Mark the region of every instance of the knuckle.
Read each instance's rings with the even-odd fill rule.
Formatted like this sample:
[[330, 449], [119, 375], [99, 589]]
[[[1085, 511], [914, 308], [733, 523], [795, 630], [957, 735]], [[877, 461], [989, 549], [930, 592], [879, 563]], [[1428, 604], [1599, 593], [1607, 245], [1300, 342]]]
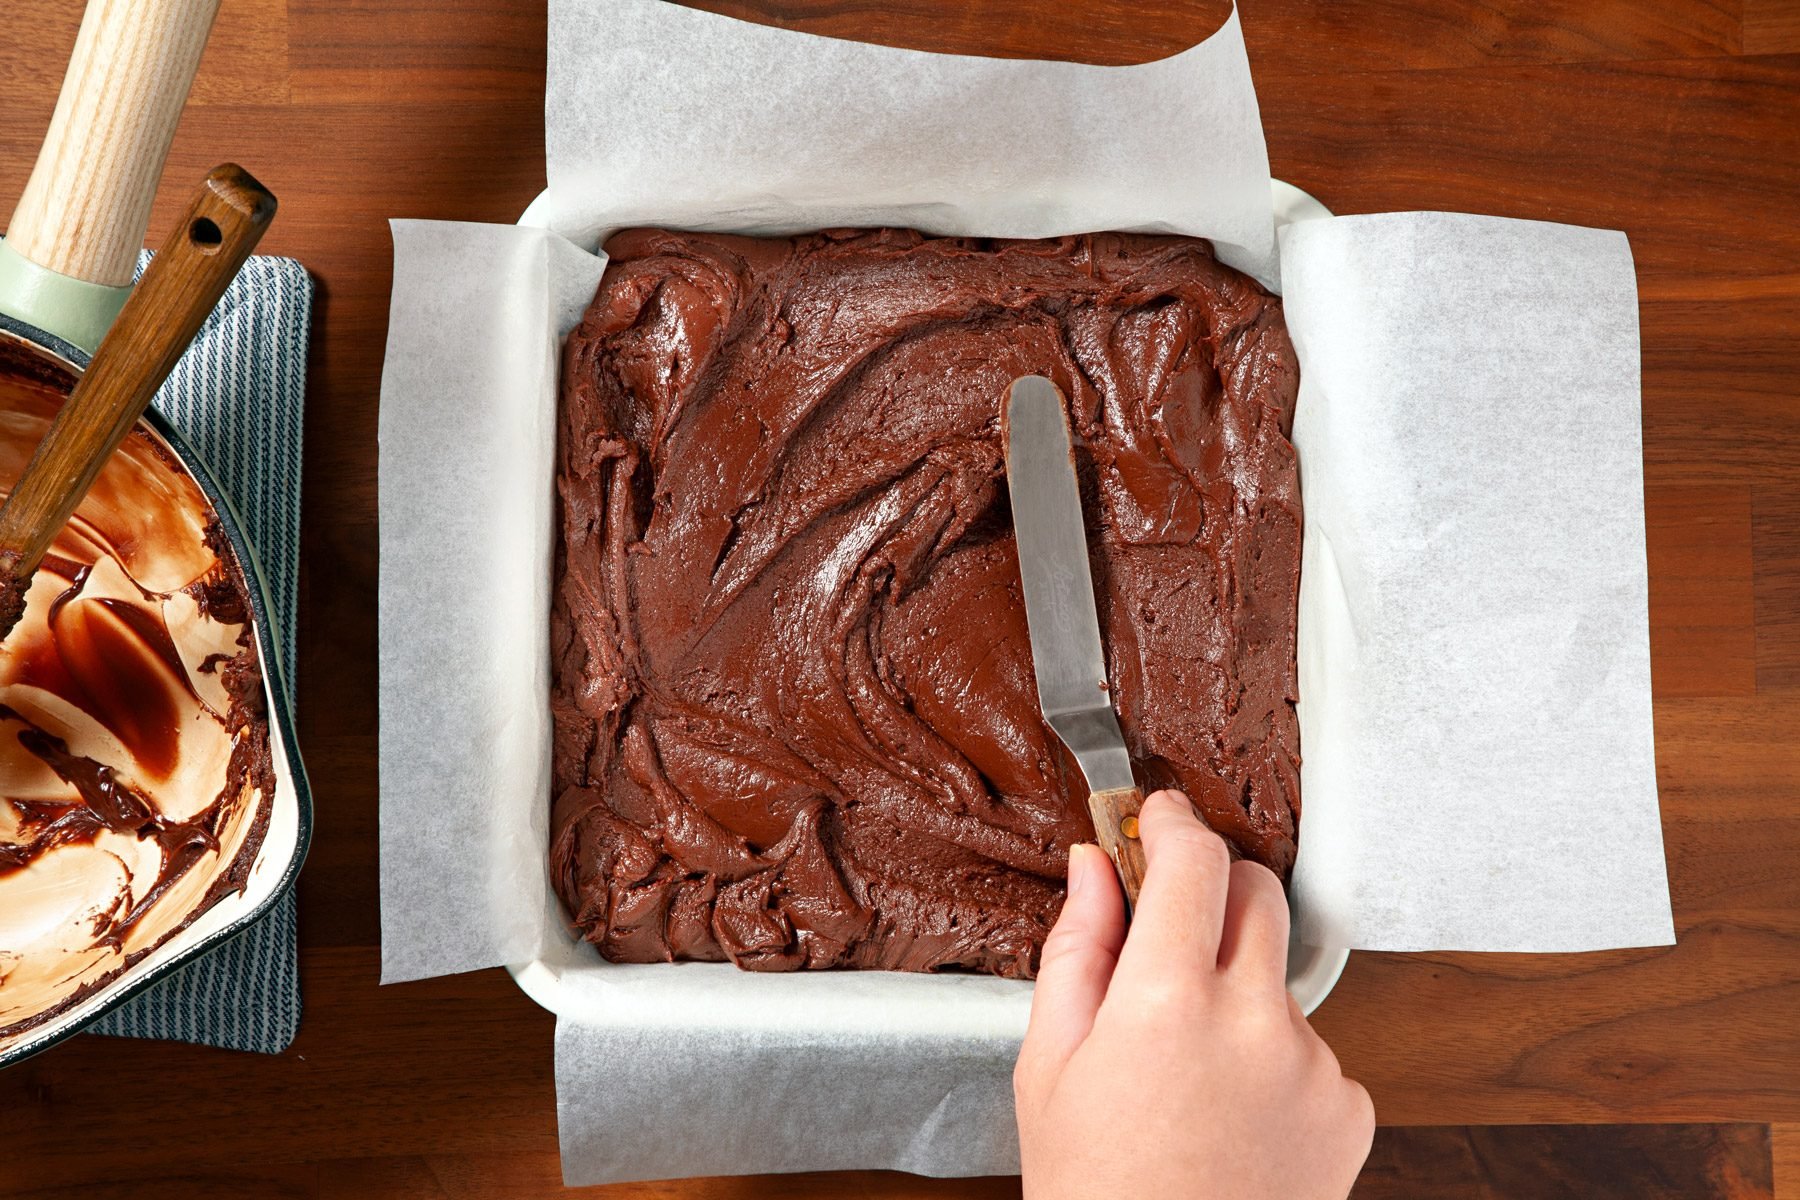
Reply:
[[1064, 922], [1058, 922], [1045, 938], [1040, 955], [1040, 970], [1066, 958], [1078, 948], [1079, 940], [1075, 932]]
[[1250, 859], [1239, 859], [1230, 863], [1230, 869], [1233, 886], [1245, 889], [1249, 894], [1263, 898], [1280, 895], [1285, 908], [1285, 894], [1279, 879], [1267, 866]]
[[1276, 1003], [1247, 1003], [1242, 1008], [1242, 1017], [1251, 1031], [1265, 1044], [1274, 1045], [1293, 1038], [1292, 1027], [1285, 1006], [1275, 997]]
[[1304, 1040], [1304, 1055], [1316, 1078], [1335, 1080], [1345, 1078], [1334, 1053], [1318, 1034], [1309, 1027]]
[[1040, 987], [1047, 976], [1053, 989], [1066, 972], [1079, 975], [1085, 967], [1100, 969], [1113, 957], [1107, 950], [1091, 941], [1071, 935], [1059, 937], [1053, 932], [1046, 940], [1040, 958], [1038, 973]]
[[1187, 975], [1173, 973], [1144, 986], [1135, 992], [1131, 999], [1132, 1012], [1139, 1018], [1152, 1024], [1175, 1023], [1186, 1023], [1202, 1002], [1201, 991]]
[[1038, 1089], [1039, 1068], [1028, 1041], [1016, 1061], [1012, 1075], [1012, 1089], [1016, 1108], [1023, 1111], [1034, 1107]]
[[1230, 857], [1224, 842], [1219, 836], [1203, 826], [1195, 824], [1168, 830], [1163, 836], [1164, 846], [1176, 856], [1191, 861], [1194, 865], [1210, 872], [1229, 871]]
[[1085, 945], [1102, 936], [1105, 923], [1093, 914], [1080, 910], [1076, 905], [1065, 903], [1045, 939], [1044, 945], [1047, 952], [1052, 946]]
[[1365, 1087], [1356, 1081], [1346, 1079], [1350, 1093], [1350, 1101], [1357, 1128], [1371, 1138], [1376, 1125], [1376, 1115], [1372, 1099]]

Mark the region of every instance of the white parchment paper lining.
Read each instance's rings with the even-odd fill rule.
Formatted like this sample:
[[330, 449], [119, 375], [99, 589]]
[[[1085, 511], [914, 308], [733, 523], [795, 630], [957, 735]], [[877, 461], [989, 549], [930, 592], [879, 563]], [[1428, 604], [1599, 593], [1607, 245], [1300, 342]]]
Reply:
[[1389, 949], [1577, 950], [1672, 941], [1653, 769], [1644, 555], [1635, 281], [1623, 234], [1454, 214], [1392, 214], [1303, 223], [1274, 236], [1261, 125], [1236, 17], [1193, 50], [1143, 67], [1107, 68], [923, 54], [787, 33], [646, 0], [551, 0], [545, 229], [397, 220], [394, 290], [381, 408], [381, 877], [384, 981], [524, 962], [558, 996], [557, 1092], [568, 1182], [862, 1167], [947, 1175], [1016, 1171], [1008, 1075], [1029, 1004], [1029, 985], [985, 978], [853, 973], [746, 975], [720, 964], [613, 966], [568, 939], [547, 883], [548, 618], [557, 347], [591, 296], [605, 262], [591, 252], [609, 230], [640, 223], [772, 233], [841, 225], [908, 224], [938, 233], [1032, 237], [1110, 228], [1213, 237], [1225, 259], [1284, 289], [1304, 381], [1295, 432], [1307, 511], [1300, 622], [1304, 821], [1293, 890], [1300, 930], [1314, 944]]

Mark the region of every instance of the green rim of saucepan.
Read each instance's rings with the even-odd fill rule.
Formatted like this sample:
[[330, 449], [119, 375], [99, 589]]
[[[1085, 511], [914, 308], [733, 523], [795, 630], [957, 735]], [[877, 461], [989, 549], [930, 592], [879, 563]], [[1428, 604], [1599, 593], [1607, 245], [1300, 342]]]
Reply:
[[[256, 553], [243, 533], [243, 522], [231, 500], [182, 434], [152, 408], [141, 419], [167, 444], [213, 506], [245, 577], [252, 610], [252, 623], [262, 664], [270, 718], [280, 732], [283, 754], [294, 789], [297, 812], [295, 847], [274, 888], [264, 900], [226, 925], [137, 976], [109, 986], [117, 988], [88, 1015], [69, 1027], [35, 1037], [30, 1034], [0, 1053], [0, 1069], [22, 1061], [84, 1030], [89, 1024], [262, 918], [292, 888], [306, 857], [313, 832], [314, 812], [309, 783], [299, 749], [287, 687], [287, 672], [276, 632], [266, 584]], [[77, 373], [84, 370], [91, 356], [67, 337], [53, 334], [0, 312], [0, 332], [11, 333], [32, 342]], [[17, 297], [0, 290], [10, 308]], [[4, 272], [4, 247], [0, 243], [0, 272]], [[100, 332], [111, 323], [109, 314]]]
[[43, 331], [92, 355], [130, 294], [130, 286], [111, 287], [79, 280], [44, 267], [20, 255], [0, 239], [0, 299], [9, 315], [36, 331]]

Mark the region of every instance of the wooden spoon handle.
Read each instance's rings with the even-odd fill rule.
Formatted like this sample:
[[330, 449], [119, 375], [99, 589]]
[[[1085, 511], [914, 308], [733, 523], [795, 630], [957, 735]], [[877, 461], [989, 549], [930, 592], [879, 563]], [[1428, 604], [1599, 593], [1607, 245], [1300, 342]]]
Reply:
[[51, 122], [34, 169], [7, 229], [7, 244], [21, 256], [51, 271], [90, 283], [119, 288], [130, 283], [163, 166], [220, 0], [90, 0]]
[[1090, 792], [1088, 803], [1098, 842], [1114, 863], [1124, 888], [1128, 912], [1135, 909], [1145, 875], [1146, 861], [1138, 830], [1138, 821], [1145, 794], [1137, 787], [1109, 791]]
[[19, 580], [29, 579], [51, 542], [80, 502], [108, 457], [141, 415], [268, 226], [276, 210], [276, 199], [242, 168], [229, 164], [213, 169], [175, 230], [159, 250], [0, 511], [0, 571]]

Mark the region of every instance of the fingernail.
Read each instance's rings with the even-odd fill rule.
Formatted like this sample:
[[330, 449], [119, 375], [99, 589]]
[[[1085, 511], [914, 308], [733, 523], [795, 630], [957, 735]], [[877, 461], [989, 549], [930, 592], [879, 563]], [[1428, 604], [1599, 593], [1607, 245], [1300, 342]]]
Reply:
[[1088, 880], [1091, 869], [1089, 856], [1084, 852], [1087, 845], [1079, 843], [1070, 846], [1067, 888], [1069, 895], [1074, 895], [1084, 887]]

